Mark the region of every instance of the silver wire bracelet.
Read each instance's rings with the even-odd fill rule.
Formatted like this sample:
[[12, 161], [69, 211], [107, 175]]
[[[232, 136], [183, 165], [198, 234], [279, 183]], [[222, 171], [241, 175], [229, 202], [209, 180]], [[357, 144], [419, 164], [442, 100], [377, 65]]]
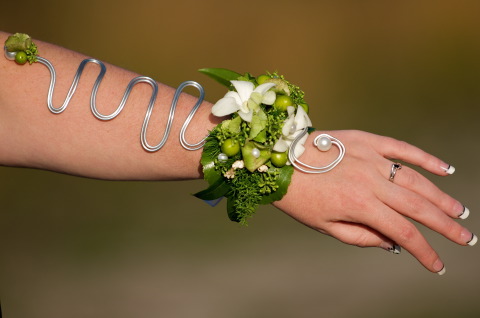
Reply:
[[299, 160], [295, 155], [293, 150], [296, 146], [300, 139], [307, 134], [310, 127], [306, 127], [295, 139], [290, 146], [288, 154], [289, 159], [293, 166], [299, 170], [306, 173], [316, 174], [328, 172], [337, 166], [342, 160], [345, 154], [345, 146], [336, 138], [328, 134], [320, 134], [314, 139], [313, 143], [320, 151], [324, 152], [330, 150], [331, 146], [334, 145], [339, 149], [339, 153], [336, 159], [335, 159], [329, 164], [325, 166], [317, 167], [306, 164]]
[[[76, 90], [77, 86], [86, 64], [91, 63], [97, 64], [100, 68], [100, 71], [93, 86], [90, 101], [90, 107], [93, 115], [98, 119], [104, 121], [112, 120], [118, 116], [123, 109], [134, 86], [139, 83], [148, 83], [152, 88], [152, 92], [141, 130], [140, 139], [142, 147], [149, 152], [155, 152], [161, 149], [165, 144], [170, 134], [176, 108], [180, 95], [185, 88], [191, 86], [196, 88], [199, 92], [198, 100], [187, 117], [181, 128], [180, 133], [179, 140], [183, 148], [192, 151], [201, 149], [205, 143], [207, 136], [197, 143], [191, 144], [186, 140], [185, 135], [187, 129], [195, 114], [203, 102], [205, 95], [204, 89], [199, 83], [192, 81], [186, 81], [180, 84], [176, 90], [172, 100], [165, 130], [161, 141], [156, 145], [150, 145], [147, 140], [146, 135], [151, 116], [158, 93], [158, 85], [156, 81], [149, 77], [143, 76], [139, 76], [132, 79], [127, 86], [122, 99], [117, 109], [108, 115], [101, 114], [98, 110], [96, 104], [96, 98], [99, 87], [107, 70], [104, 63], [96, 59], [91, 58], [85, 59], [80, 63], [64, 102], [62, 106], [58, 107], [53, 106], [53, 97], [56, 81], [56, 71], [50, 61], [37, 55], [37, 61], [47, 67], [50, 73], [51, 77], [47, 100], [48, 109], [54, 114], [61, 114], [67, 107]], [[308, 126], [296, 137], [289, 147], [288, 156], [290, 161], [294, 167], [303, 172], [315, 174], [328, 172], [338, 165], [343, 158], [345, 153], [345, 147], [339, 140], [327, 134], [322, 134], [317, 136], [314, 141], [314, 145], [321, 151], [328, 151], [332, 144], [339, 148], [339, 154], [335, 160], [327, 166], [317, 167], [306, 164], [300, 161], [294, 154], [294, 150], [300, 140], [308, 131]], [[5, 46], [4, 51], [5, 57], [9, 60], [14, 60], [17, 52], [8, 52]]]

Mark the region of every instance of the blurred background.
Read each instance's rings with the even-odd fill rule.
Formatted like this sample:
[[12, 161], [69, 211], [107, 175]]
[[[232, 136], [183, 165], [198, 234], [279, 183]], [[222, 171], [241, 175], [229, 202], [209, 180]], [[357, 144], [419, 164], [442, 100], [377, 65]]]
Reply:
[[[419, 226], [447, 265], [447, 275], [440, 277], [427, 271], [409, 254], [391, 255], [379, 249], [362, 249], [344, 244], [306, 228], [270, 206], [262, 207], [246, 228], [227, 220], [224, 201], [214, 209], [189, 195], [205, 187], [204, 181], [174, 182], [107, 182], [32, 170], [1, 167], [0, 172], [0, 298], [4, 317], [211, 317], [479, 317], [480, 247], [461, 247]], [[470, 218], [461, 222], [480, 235], [479, 159], [480, 115], [480, 2], [476, 1], [259, 1], [178, 0], [173, 2], [140, 0], [26, 1], [21, 2], [1, 1], [0, 29], [9, 32], [22, 32], [151, 77], [175, 87], [185, 80], [196, 80], [206, 88], [208, 100], [214, 101], [224, 95], [224, 88], [197, 72], [202, 67], [223, 67], [256, 75], [275, 69], [306, 91], [313, 121], [319, 129], [360, 129], [408, 141], [438, 156], [458, 168], [453, 176], [446, 178], [427, 175], [438, 186], [466, 204], [472, 212]]]

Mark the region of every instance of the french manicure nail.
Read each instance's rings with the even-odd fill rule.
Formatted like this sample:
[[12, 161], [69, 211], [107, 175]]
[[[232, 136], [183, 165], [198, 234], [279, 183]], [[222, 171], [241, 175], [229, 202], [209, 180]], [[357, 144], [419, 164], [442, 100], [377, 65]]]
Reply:
[[399, 245], [386, 242], [382, 242], [379, 247], [380, 247], [385, 250], [394, 254], [400, 254], [401, 252], [401, 248]]
[[393, 246], [388, 249], [391, 253], [396, 254], [400, 254], [401, 252], [401, 247], [399, 245], [395, 244]]
[[441, 270], [436, 273], [441, 276], [445, 274], [446, 273], [446, 269], [444, 265]]
[[446, 173], [450, 175], [454, 173], [455, 171], [455, 167], [454, 167], [450, 165], [446, 168], [442, 167]]
[[465, 219], [469, 216], [470, 212], [468, 208], [465, 206], [463, 206], [463, 210], [461, 214], [459, 216], [460, 219]]
[[478, 239], [476, 235], [472, 233], [472, 238], [466, 243], [470, 246], [474, 246], [477, 243]]
[[446, 271], [445, 266], [441, 260], [439, 259], [437, 259], [433, 265], [433, 269], [436, 271], [438, 275], [444, 275]]

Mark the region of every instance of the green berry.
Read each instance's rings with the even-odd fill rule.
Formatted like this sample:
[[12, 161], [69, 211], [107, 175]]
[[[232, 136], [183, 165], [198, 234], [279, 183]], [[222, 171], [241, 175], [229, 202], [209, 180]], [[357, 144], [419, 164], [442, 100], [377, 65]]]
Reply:
[[260, 85], [264, 83], [270, 79], [270, 76], [264, 74], [257, 77], [257, 83]]
[[233, 139], [229, 138], [231, 139], [226, 139], [223, 143], [221, 147], [222, 152], [228, 156], [229, 157], [231, 157], [239, 153], [240, 149], [240, 144], [237, 140]]
[[27, 61], [27, 55], [24, 51], [20, 51], [16, 53], [15, 58], [16, 63], [17, 63], [21, 65], [25, 64]]
[[302, 107], [307, 114], [309, 113], [309, 108], [308, 104], [304, 103], [303, 103], [298, 104]]
[[274, 103], [274, 107], [279, 110], [282, 111], [286, 111], [288, 106], [294, 106], [293, 100], [288, 96], [286, 95], [277, 95], [277, 97]]
[[273, 152], [271, 155], [271, 159], [270, 159], [273, 165], [279, 168], [280, 168], [286, 165], [288, 159], [287, 154], [287, 152], [280, 153], [278, 152]]

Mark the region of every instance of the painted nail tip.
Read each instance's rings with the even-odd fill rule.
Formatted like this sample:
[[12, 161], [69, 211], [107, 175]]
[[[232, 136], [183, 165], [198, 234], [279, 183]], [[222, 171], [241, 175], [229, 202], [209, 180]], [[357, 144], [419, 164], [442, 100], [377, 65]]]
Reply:
[[455, 167], [454, 167], [450, 165], [449, 164], [448, 168], [445, 169], [445, 172], [450, 175], [454, 173], [455, 171]]
[[472, 234], [472, 237], [470, 241], [466, 243], [470, 246], [473, 246], [477, 243], [478, 239], [476, 235], [474, 234]]
[[446, 272], [446, 270], [445, 265], [441, 270], [436, 273], [441, 276], [445, 274]]
[[386, 248], [384, 249], [391, 253], [394, 254], [400, 254], [401, 252], [401, 247], [399, 245], [393, 244], [395, 245], [389, 246]]
[[401, 252], [401, 248], [400, 246], [395, 244], [392, 249], [391, 252], [394, 254], [400, 254]]
[[466, 207], [464, 205], [464, 209], [462, 213], [462, 215], [461, 213], [459, 217], [460, 219], [464, 219], [468, 218], [469, 214], [470, 214], [470, 210]]

